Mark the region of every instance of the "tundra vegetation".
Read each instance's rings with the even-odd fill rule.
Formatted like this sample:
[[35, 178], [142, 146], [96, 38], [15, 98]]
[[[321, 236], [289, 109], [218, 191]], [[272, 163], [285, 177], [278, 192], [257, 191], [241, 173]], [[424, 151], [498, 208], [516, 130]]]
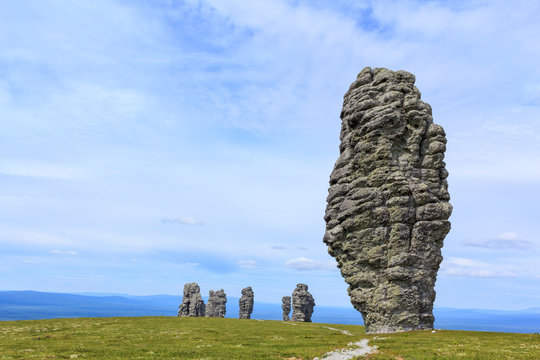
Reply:
[[1, 359], [85, 359], [107, 358], [116, 359], [140, 359], [157, 358], [180, 359], [312, 359], [334, 350], [344, 348], [350, 343], [368, 339], [370, 346], [377, 345], [378, 351], [365, 357], [371, 359], [524, 359], [536, 360], [540, 358], [540, 336], [536, 334], [524, 334], [438, 330], [434, 332], [428, 330], [378, 335], [367, 335], [363, 326], [294, 322], [250, 320], [223, 318], [161, 317], [88, 318], [10, 321], [0, 322], [0, 349]]

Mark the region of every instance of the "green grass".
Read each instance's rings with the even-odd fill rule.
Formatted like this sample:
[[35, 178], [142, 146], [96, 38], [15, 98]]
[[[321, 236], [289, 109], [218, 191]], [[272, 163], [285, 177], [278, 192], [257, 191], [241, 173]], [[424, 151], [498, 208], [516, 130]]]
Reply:
[[[181, 359], [310, 359], [364, 338], [372, 339], [369, 344], [379, 346], [379, 353], [368, 355], [370, 359], [540, 359], [540, 335], [453, 331], [423, 331], [386, 335], [366, 335], [363, 326], [288, 322], [209, 318], [138, 317], [134, 318], [93, 318], [11, 321], [0, 322], [0, 359], [93, 359], [108, 358], [141, 359], [158, 358]], [[355, 336], [349, 336], [329, 329], [324, 326], [350, 331]]]
[[369, 344], [379, 346], [380, 352], [375, 356], [370, 357], [370, 359], [405, 359], [409, 360], [422, 359], [462, 359], [466, 360], [475, 359], [483, 360], [502, 359], [521, 359], [540, 360], [540, 336], [535, 334], [500, 333], [490, 332], [461, 331], [438, 330], [434, 333], [430, 331], [417, 331], [406, 333], [390, 334], [383, 334], [378, 336]]

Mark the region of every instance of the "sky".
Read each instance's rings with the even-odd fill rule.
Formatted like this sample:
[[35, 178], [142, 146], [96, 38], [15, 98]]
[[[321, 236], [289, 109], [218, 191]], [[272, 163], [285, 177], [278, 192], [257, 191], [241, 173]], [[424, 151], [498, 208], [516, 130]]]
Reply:
[[540, 1], [424, 1], [184, 0], [129, 1], [125, 0], [67, 1], [20, 0], [0, 3], [0, 290], [30, 290], [64, 292], [109, 292], [139, 295], [181, 294], [184, 283], [198, 281], [203, 294], [222, 287], [229, 296], [240, 296], [242, 287], [253, 286], [256, 301], [279, 303], [282, 296], [291, 294], [297, 283], [307, 283], [318, 305], [351, 306], [342, 277], [322, 240], [329, 175], [338, 156], [340, 114], [344, 93], [366, 65], [413, 72], [423, 100], [432, 105], [434, 121], [445, 128], [448, 140], [446, 159], [453, 214], [436, 286], [436, 307], [505, 309], [510, 310], [540, 306], [540, 14]]

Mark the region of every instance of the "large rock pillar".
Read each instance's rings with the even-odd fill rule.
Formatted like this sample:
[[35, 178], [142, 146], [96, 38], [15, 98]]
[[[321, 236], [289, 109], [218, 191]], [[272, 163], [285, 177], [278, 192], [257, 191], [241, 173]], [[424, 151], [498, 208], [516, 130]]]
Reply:
[[251, 318], [251, 314], [253, 310], [254, 298], [254, 293], [251, 287], [247, 287], [243, 289], [242, 290], [242, 295], [240, 299], [239, 300], [239, 318], [242, 319], [249, 319]]
[[178, 316], [181, 317], [205, 317], [205, 305], [200, 293], [200, 289], [198, 283], [188, 283], [184, 285], [182, 302], [179, 307]]
[[304, 284], [297, 284], [296, 288], [292, 294], [292, 314], [291, 321], [300, 322], [311, 322], [311, 317], [314, 311], [315, 303], [313, 296], [309, 293], [308, 289], [308, 285]]
[[341, 114], [340, 155], [331, 174], [325, 219], [327, 224], [324, 239], [330, 254], [335, 257], [343, 277], [349, 285], [348, 292], [353, 306], [362, 313], [368, 334], [433, 328], [434, 319], [432, 311], [435, 294], [434, 288], [438, 269], [442, 260], [441, 251], [444, 239], [450, 229], [449, 217], [452, 210], [446, 179], [448, 175], [443, 159], [446, 148], [445, 132], [441, 126], [433, 123], [431, 107], [422, 101], [419, 90], [414, 86], [415, 78], [411, 73], [380, 68], [362, 70], [345, 95]]
[[206, 312], [205, 317], [219, 317], [224, 318], [226, 313], [226, 306], [227, 300], [226, 295], [223, 289], [215, 291], [209, 290], [209, 296], [208, 301], [206, 307]]

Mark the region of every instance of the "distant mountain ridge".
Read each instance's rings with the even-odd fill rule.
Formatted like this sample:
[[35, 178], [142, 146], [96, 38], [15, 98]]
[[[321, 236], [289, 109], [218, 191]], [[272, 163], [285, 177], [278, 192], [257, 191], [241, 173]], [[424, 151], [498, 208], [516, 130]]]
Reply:
[[[181, 299], [181, 295], [149, 295], [145, 296], [91, 293], [77, 294], [41, 292], [33, 291], [0, 291], [0, 320], [24, 320], [58, 318], [136, 316], [176, 316]], [[509, 311], [482, 309], [435, 308], [434, 313], [436, 319], [435, 328], [458, 330], [495, 331], [532, 333], [540, 332], [540, 308], [534, 308], [515, 311]], [[312, 318], [314, 322], [328, 323], [363, 325], [361, 314], [352, 308], [317, 306]], [[282, 320], [281, 304], [274, 304], [255, 301], [254, 310], [252, 315], [253, 319]], [[226, 317], [234, 318], [238, 317], [238, 297], [228, 297]], [[206, 303], [208, 297], [203, 297]]]
[[[180, 295], [151, 295], [145, 296], [106, 294], [95, 294], [91, 295], [39, 292], [35, 291], [0, 291], [0, 320], [20, 320], [74, 317], [100, 317], [123, 316], [176, 316], [182, 299]], [[312, 320], [318, 322], [352, 324], [363, 324], [361, 315], [353, 309], [318, 306]], [[273, 304], [255, 301], [252, 319], [282, 320], [281, 304]], [[238, 297], [228, 297], [226, 317], [233, 318], [238, 317]], [[207, 303], [207, 296], [203, 296], [203, 300]]]

